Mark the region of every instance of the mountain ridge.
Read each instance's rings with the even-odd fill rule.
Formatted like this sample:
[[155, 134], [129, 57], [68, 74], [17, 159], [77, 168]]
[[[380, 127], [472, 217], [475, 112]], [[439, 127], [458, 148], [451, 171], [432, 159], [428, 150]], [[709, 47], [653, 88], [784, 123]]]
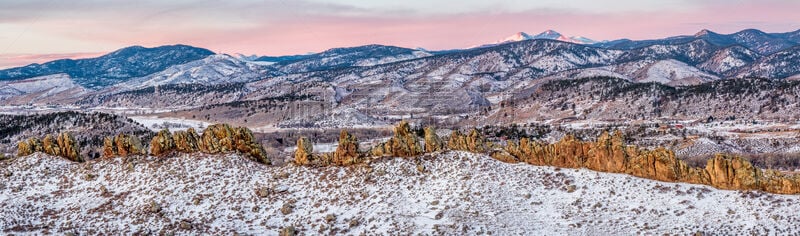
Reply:
[[88, 88], [100, 88], [126, 81], [128, 79], [148, 75], [162, 70], [173, 65], [181, 64], [200, 59], [215, 54], [209, 50], [185, 45], [177, 44], [148, 48], [140, 46], [133, 46], [120, 49], [96, 58], [78, 59], [62, 59], [40, 64], [35, 63], [25, 66], [0, 70], [0, 81], [11, 81], [40, 76], [65, 73], [71, 76], [78, 84]]

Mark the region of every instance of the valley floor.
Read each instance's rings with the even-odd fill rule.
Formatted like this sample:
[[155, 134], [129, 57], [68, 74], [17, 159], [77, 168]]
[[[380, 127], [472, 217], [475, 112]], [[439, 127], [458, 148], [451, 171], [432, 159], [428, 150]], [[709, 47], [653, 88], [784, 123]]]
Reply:
[[212, 156], [201, 154], [181, 155], [169, 158], [141, 157], [73, 163], [63, 159], [39, 154], [0, 162], [0, 233], [5, 234], [28, 234], [75, 233], [79, 235], [153, 233], [230, 235], [234, 234], [277, 235], [280, 230], [290, 226], [305, 234], [391, 235], [395, 234], [456, 235], [573, 235], [692, 234], [698, 232], [717, 234], [796, 234], [800, 228], [800, 196], [721, 190], [699, 185], [658, 182], [620, 174], [601, 173], [584, 169], [563, 169], [503, 163], [483, 155], [460, 152], [445, 152], [422, 157], [419, 162], [402, 158], [376, 160], [366, 166], [311, 168], [289, 165], [280, 167], [264, 166], [236, 155]]

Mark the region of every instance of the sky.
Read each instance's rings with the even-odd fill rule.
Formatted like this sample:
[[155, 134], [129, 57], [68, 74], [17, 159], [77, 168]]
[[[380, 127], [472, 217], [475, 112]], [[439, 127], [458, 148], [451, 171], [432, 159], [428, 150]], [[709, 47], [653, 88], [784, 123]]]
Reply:
[[434, 50], [462, 48], [493, 42], [520, 31], [533, 34], [552, 29], [569, 36], [583, 36], [597, 40], [609, 40], [622, 38], [649, 39], [692, 34], [706, 28], [719, 33], [732, 33], [743, 29], [754, 28], [769, 32], [786, 32], [800, 29], [800, 1], [794, 0], [467, 0], [231, 0], [224, 1], [152, 0], [126, 1], [78, 0], [0, 0], [0, 69], [61, 58], [79, 58], [92, 57], [132, 45], [153, 46], [183, 44], [206, 48], [219, 53], [257, 55], [289, 55], [323, 51], [330, 48], [377, 44]]

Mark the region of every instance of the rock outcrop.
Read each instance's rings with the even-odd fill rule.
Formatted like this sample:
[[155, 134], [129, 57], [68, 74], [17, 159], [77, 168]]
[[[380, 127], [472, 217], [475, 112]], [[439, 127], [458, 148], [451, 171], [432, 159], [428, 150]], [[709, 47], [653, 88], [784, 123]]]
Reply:
[[271, 164], [271, 160], [267, 156], [265, 150], [261, 144], [257, 143], [252, 131], [247, 128], [243, 127], [237, 127], [234, 131], [234, 142], [233, 140], [235, 150], [241, 153], [248, 155], [256, 161], [267, 165]]
[[147, 153], [138, 137], [134, 135], [124, 134], [119, 134], [113, 137], [107, 137], [104, 139], [103, 156], [107, 158], [120, 156], [123, 157], [134, 155], [146, 155]]
[[42, 141], [42, 148], [44, 152], [45, 153], [51, 155], [57, 156], [61, 156], [62, 155], [61, 150], [58, 144], [58, 141], [52, 135], [48, 134], [47, 134]]
[[[150, 153], [155, 156], [162, 156], [174, 151], [186, 153], [192, 153], [200, 151], [206, 153], [213, 154], [234, 152], [235, 151], [244, 154], [248, 157], [258, 162], [266, 164], [271, 164], [270, 160], [267, 156], [262, 146], [256, 142], [253, 133], [248, 129], [244, 127], [239, 127], [233, 128], [227, 124], [214, 124], [205, 129], [202, 136], [198, 135], [194, 129], [190, 128], [185, 131], [179, 131], [172, 133], [165, 129], [160, 131], [150, 142]], [[107, 157], [137, 155], [143, 155], [148, 154], [136, 136], [124, 134], [120, 134], [114, 137], [108, 137], [104, 138], [103, 156]]]
[[199, 149], [203, 152], [212, 154], [221, 153], [225, 153], [233, 150], [233, 136], [234, 138], [233, 130], [230, 125], [226, 124], [216, 124], [207, 127], [203, 132], [201, 136], [200, 142], [198, 143]]
[[345, 166], [356, 164], [362, 161], [361, 155], [359, 152], [359, 145], [358, 141], [356, 137], [350, 134], [345, 130], [341, 130], [337, 148], [332, 154], [328, 154], [323, 157], [324, 162], [329, 162], [334, 165]]
[[22, 156], [27, 156], [32, 154], [36, 152], [43, 152], [41, 141], [37, 138], [32, 137], [26, 140], [21, 141], [18, 145], [18, 147], [17, 156], [21, 157]]
[[187, 153], [191, 153], [199, 151], [199, 147], [198, 140], [200, 140], [200, 137], [193, 128], [190, 128], [185, 131], [178, 131], [174, 132], [173, 139], [175, 145], [175, 149], [180, 152]]
[[419, 142], [417, 135], [412, 132], [409, 124], [405, 121], [401, 121], [394, 129], [394, 135], [387, 142], [379, 144], [370, 151], [373, 156], [384, 156], [407, 157], [416, 156], [422, 154], [423, 150]]
[[306, 137], [302, 137], [297, 140], [297, 148], [294, 154], [294, 163], [298, 165], [311, 165], [313, 161], [313, 145], [311, 141]]
[[738, 157], [732, 157], [718, 154], [713, 158], [708, 160], [705, 169], [708, 174], [710, 184], [713, 186], [724, 189], [759, 189], [763, 175], [762, 171], [754, 166], [750, 162]]
[[477, 153], [485, 153], [488, 149], [487, 143], [477, 130], [473, 128], [468, 135], [464, 135], [460, 132], [456, 130], [451, 133], [450, 137], [447, 144], [447, 147], [452, 150], [459, 150], [472, 152]]
[[571, 136], [567, 136], [558, 142], [551, 144], [540, 143], [523, 138], [518, 142], [509, 142], [504, 150], [495, 150], [491, 156], [501, 161], [508, 162], [523, 162], [534, 165], [551, 166], [571, 168], [585, 168], [602, 172], [623, 173], [644, 178], [670, 182], [682, 182], [709, 185], [720, 189], [741, 190], [760, 190], [774, 193], [789, 194], [795, 194], [800, 193], [800, 175], [786, 175], [776, 171], [763, 171], [742, 158], [723, 155], [719, 154], [708, 161], [705, 168], [694, 168], [689, 166], [683, 161], [678, 159], [672, 151], [662, 148], [648, 150], [626, 145], [621, 133], [617, 132], [613, 136], [605, 132], [594, 142], [586, 142], [578, 140]]
[[444, 144], [440, 137], [436, 134], [436, 130], [434, 127], [430, 126], [424, 129], [424, 138], [425, 142], [424, 149], [426, 153], [430, 153], [439, 151], [443, 150], [444, 146]]
[[36, 138], [31, 138], [27, 140], [20, 142], [18, 146], [18, 156], [26, 156], [37, 152], [41, 152], [55, 156], [60, 156], [72, 161], [81, 162], [85, 161], [79, 152], [80, 149], [76, 140], [68, 131], [60, 134], [55, 138], [51, 135], [47, 134], [42, 142]]
[[235, 151], [245, 154], [252, 159], [258, 162], [266, 164], [271, 164], [271, 160], [267, 157], [262, 145], [255, 142], [255, 138], [250, 130], [244, 127], [239, 127], [233, 128], [227, 124], [217, 124], [206, 127], [201, 136], [198, 145], [200, 151], [211, 154], [224, 153]]
[[83, 162], [84, 160], [80, 153], [80, 148], [77, 142], [74, 137], [69, 132], [65, 132], [58, 135], [57, 141], [61, 152], [61, 156], [73, 161], [79, 162]]
[[162, 156], [174, 150], [175, 150], [175, 143], [172, 135], [168, 129], [163, 129], [156, 134], [153, 138], [150, 143], [150, 154], [156, 156]]

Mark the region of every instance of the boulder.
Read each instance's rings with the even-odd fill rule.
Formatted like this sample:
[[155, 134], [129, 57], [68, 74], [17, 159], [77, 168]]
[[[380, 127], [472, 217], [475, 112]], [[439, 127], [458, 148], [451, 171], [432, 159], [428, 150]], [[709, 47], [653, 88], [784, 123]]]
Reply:
[[328, 156], [322, 159], [330, 160], [330, 163], [335, 165], [344, 166], [352, 165], [361, 162], [361, 156], [359, 153], [359, 145], [358, 141], [356, 137], [350, 134], [345, 130], [340, 131], [340, 135], [337, 148], [333, 154]]
[[545, 149], [546, 145], [540, 142], [532, 141], [527, 138], [521, 138], [518, 145], [515, 141], [509, 141], [505, 150], [510, 154], [516, 157], [519, 161], [527, 163], [533, 165], [549, 165], [551, 157], [547, 156], [548, 154], [545, 153]]
[[472, 129], [468, 135], [464, 135], [458, 131], [453, 131], [448, 141], [447, 145], [449, 149], [454, 150], [458, 150], [467, 151], [475, 153], [485, 153], [487, 150], [487, 143], [476, 129]]
[[213, 154], [218, 153], [225, 153], [233, 150], [233, 129], [227, 124], [216, 124], [209, 126], [204, 130], [199, 143], [199, 147], [202, 152]]
[[43, 152], [43, 150], [41, 142], [38, 138], [33, 137], [26, 140], [19, 142], [17, 155], [18, 157], [27, 156], [32, 154], [36, 152]]
[[173, 136], [173, 141], [175, 145], [175, 149], [180, 152], [191, 153], [199, 151], [198, 139], [200, 141], [200, 137], [193, 128], [190, 128], [185, 131], [176, 131]]
[[266, 164], [271, 164], [271, 160], [267, 157], [262, 145], [256, 142], [254, 136], [250, 130], [244, 127], [233, 128], [227, 124], [217, 124], [206, 127], [198, 143], [198, 146], [201, 151], [209, 154], [224, 153], [235, 151], [245, 154], [250, 158], [258, 162]]
[[244, 127], [238, 127], [233, 130], [233, 149], [239, 152], [247, 155], [256, 161], [267, 165], [271, 164], [271, 160], [267, 156], [265, 151], [262, 145], [256, 142], [255, 138], [252, 132], [248, 128]]
[[62, 153], [57, 140], [52, 135], [48, 134], [47, 134], [42, 141], [42, 146], [43, 152], [49, 155], [56, 156], [61, 156]]
[[795, 194], [800, 193], [800, 175], [791, 175], [785, 174], [781, 172], [773, 170], [765, 170], [761, 178], [761, 182], [764, 191], [773, 193], [784, 194]]
[[116, 146], [113, 137], [104, 137], [103, 144], [103, 157], [112, 157], [117, 155]]
[[[503, 162], [510, 163], [518, 163], [519, 161], [516, 157], [505, 150], [495, 150], [489, 155], [493, 158]], [[510, 144], [508, 145], [512, 145], [514, 144]]]
[[653, 150], [643, 150], [629, 160], [629, 165], [627, 168], [627, 173], [639, 177], [663, 181], [674, 182], [680, 180], [689, 167], [684, 162], [677, 159], [672, 151], [662, 148], [658, 148]]
[[579, 168], [583, 167], [589, 150], [591, 148], [591, 144], [581, 141], [575, 137], [570, 135], [567, 135], [558, 142], [554, 143], [555, 144], [545, 146], [544, 151], [544, 161], [552, 166], [570, 168]]
[[104, 142], [103, 153], [104, 157], [115, 157], [120, 156], [122, 157], [134, 155], [147, 155], [146, 151], [141, 143], [140, 139], [136, 136], [127, 134], [119, 134], [114, 137], [105, 137]]
[[295, 164], [300, 165], [311, 165], [313, 160], [313, 145], [311, 141], [306, 137], [302, 137], [297, 140], [297, 148], [294, 155], [294, 160]]
[[85, 161], [79, 152], [80, 149], [78, 144], [72, 135], [68, 132], [63, 132], [54, 138], [52, 135], [46, 135], [43, 142], [36, 138], [30, 138], [19, 143], [18, 148], [18, 156], [26, 156], [38, 152], [43, 152], [50, 155], [56, 156], [60, 156], [72, 161], [80, 162]]
[[440, 151], [444, 148], [444, 144], [440, 137], [436, 134], [436, 130], [433, 126], [429, 126], [424, 129], [424, 136], [425, 144], [424, 148], [426, 153], [430, 153]]
[[163, 129], [156, 134], [153, 138], [150, 143], [150, 154], [156, 156], [161, 156], [166, 154], [174, 150], [175, 150], [175, 143], [172, 135], [168, 129]]
[[412, 132], [409, 124], [405, 121], [401, 121], [394, 129], [394, 135], [387, 142], [379, 144], [371, 150], [372, 156], [384, 156], [407, 157], [417, 156], [423, 152], [423, 150], [419, 142], [419, 138]]
[[60, 151], [61, 156], [66, 158], [72, 161], [81, 162], [85, 161], [80, 154], [80, 148], [77, 142], [74, 137], [68, 132], [64, 132], [58, 135], [57, 141]]

